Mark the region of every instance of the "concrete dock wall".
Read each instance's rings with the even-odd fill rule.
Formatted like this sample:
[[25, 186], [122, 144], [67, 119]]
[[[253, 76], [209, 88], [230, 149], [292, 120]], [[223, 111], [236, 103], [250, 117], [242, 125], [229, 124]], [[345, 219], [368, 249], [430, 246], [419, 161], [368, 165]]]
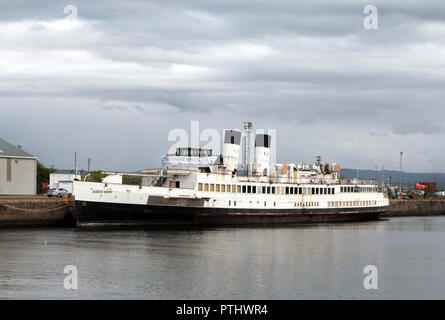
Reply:
[[426, 200], [420, 199], [416, 200], [390, 200], [390, 213], [383, 215], [388, 217], [405, 216], [424, 216], [445, 215], [445, 200], [435, 200], [428, 199]]
[[[48, 198], [45, 196], [0, 196], [0, 228], [5, 227], [41, 226], [75, 227], [75, 219], [74, 199], [66, 199]], [[445, 215], [445, 200], [391, 200], [389, 213], [382, 215], [382, 217], [415, 216], [424, 216]]]
[[34, 196], [36, 197], [0, 197], [0, 227], [40, 226], [75, 226], [75, 219], [74, 200], [42, 197]]

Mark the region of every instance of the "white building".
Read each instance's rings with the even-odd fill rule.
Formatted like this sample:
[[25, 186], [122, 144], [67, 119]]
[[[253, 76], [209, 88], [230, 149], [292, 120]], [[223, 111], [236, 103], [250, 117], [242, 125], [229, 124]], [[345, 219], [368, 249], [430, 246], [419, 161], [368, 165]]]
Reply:
[[73, 183], [74, 179], [81, 180], [81, 175], [78, 174], [77, 176], [73, 173], [66, 173], [56, 172], [58, 173], [54, 173], [50, 174], [50, 182], [49, 187], [52, 188], [63, 188], [67, 190], [71, 193], [73, 192]]
[[26, 152], [20, 148], [13, 145], [2, 139], [0, 139], [0, 195], [35, 195], [37, 191], [37, 158]]

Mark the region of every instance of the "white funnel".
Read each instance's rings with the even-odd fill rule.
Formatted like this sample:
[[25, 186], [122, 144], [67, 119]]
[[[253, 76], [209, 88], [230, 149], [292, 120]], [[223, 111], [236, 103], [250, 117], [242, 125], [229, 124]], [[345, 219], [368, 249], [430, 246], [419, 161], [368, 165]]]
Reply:
[[223, 161], [226, 168], [228, 172], [232, 173], [238, 166], [239, 155], [240, 149], [241, 136], [241, 132], [236, 130], [226, 130], [224, 138]]
[[262, 175], [267, 176], [269, 172], [270, 145], [271, 141], [271, 136], [264, 134], [257, 134], [255, 138], [255, 148], [254, 167], [254, 171], [255, 175]]

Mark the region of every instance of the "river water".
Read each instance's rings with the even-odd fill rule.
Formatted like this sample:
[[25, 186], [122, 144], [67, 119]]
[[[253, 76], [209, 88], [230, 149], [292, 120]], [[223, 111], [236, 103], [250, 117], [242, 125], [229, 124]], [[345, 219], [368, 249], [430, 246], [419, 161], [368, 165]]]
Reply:
[[[357, 223], [257, 228], [211, 228], [196, 230], [90, 230], [42, 228], [38, 229], [0, 229], [0, 299], [445, 299], [445, 217], [409, 217]], [[364, 268], [369, 265], [376, 266], [374, 282], [378, 284], [378, 290], [364, 289]], [[68, 264], [77, 268], [78, 289], [64, 289], [65, 278], [76, 276], [70, 270], [66, 275], [63, 270]]]

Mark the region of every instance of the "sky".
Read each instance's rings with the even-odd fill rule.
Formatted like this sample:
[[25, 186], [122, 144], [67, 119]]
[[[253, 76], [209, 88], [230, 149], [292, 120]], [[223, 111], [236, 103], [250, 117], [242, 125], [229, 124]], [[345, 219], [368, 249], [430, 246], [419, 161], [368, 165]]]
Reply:
[[[92, 169], [132, 171], [159, 166], [160, 159], [177, 141], [174, 133], [184, 129], [191, 137], [192, 121], [199, 121], [202, 145], [206, 147], [206, 129], [219, 132], [229, 128], [242, 128], [243, 121], [252, 121], [255, 129], [276, 129], [276, 157], [278, 162], [313, 162], [316, 155], [321, 155], [324, 162], [336, 162], [347, 168], [372, 169], [376, 168], [399, 169], [400, 151], [404, 151], [403, 169], [412, 172], [445, 172], [445, 2], [441, 0], [336, 0], [297, 1], [293, 0], [187, 0], [112, 1], [0, 0], [0, 137], [14, 144], [20, 144], [46, 165], [65, 169], [74, 167], [74, 152], [77, 152], [80, 167], [86, 168], [88, 158], [92, 158]], [[377, 29], [365, 28], [364, 21], [370, 14], [363, 9], [368, 5], [374, 5], [378, 13]]]

